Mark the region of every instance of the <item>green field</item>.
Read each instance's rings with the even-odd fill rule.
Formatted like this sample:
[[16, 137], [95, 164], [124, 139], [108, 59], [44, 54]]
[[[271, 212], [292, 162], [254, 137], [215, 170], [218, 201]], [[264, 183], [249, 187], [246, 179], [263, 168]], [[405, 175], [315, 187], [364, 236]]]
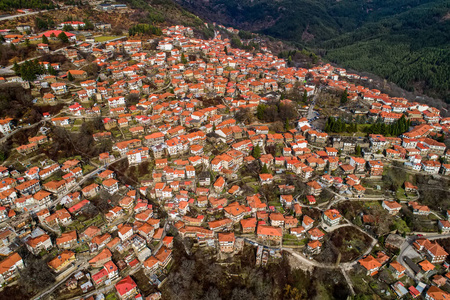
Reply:
[[95, 42], [104, 42], [118, 38], [120, 37], [118, 36], [99, 36], [94, 38]]

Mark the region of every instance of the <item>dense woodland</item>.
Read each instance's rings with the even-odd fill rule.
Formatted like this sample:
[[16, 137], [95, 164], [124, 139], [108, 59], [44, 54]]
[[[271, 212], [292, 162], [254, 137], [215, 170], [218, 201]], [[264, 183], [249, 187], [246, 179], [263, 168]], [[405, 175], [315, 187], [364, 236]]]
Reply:
[[4, 0], [0, 1], [0, 10], [4, 11], [8, 11], [10, 10], [23, 8], [36, 9], [51, 9], [55, 7], [55, 6], [51, 0]]
[[194, 27], [198, 28], [204, 25], [201, 19], [185, 10], [176, 3], [172, 1], [162, 0], [154, 0], [150, 1], [144, 0], [123, 0], [121, 1], [140, 11], [140, 17], [135, 20], [141, 23], [149, 23], [154, 25], [160, 23], [165, 23], [182, 24], [186, 26]]
[[[363, 128], [365, 133], [372, 134], [381, 134], [385, 136], [394, 136], [396, 137], [408, 131], [410, 126], [410, 121], [403, 116], [398, 120], [390, 124], [386, 124], [380, 119], [375, 122], [369, 126]], [[346, 123], [342, 118], [329, 117], [325, 126], [325, 132], [341, 133], [343, 132], [354, 133], [358, 132], [358, 125], [356, 122]]]
[[265, 268], [255, 268], [255, 261], [256, 248], [246, 246], [241, 254], [234, 257], [232, 264], [223, 264], [212, 257], [210, 253], [199, 250], [189, 257], [184, 251], [184, 246], [180, 240], [175, 238], [174, 265], [163, 287], [164, 299], [209, 299], [213, 300], [226, 299], [238, 300], [275, 299], [346, 299], [349, 293], [344, 278], [340, 272], [333, 272], [316, 269], [310, 275], [301, 270], [292, 268], [287, 255], [271, 263]]
[[304, 0], [258, 1], [214, 0], [207, 2], [196, 0], [176, 0], [183, 6], [209, 21], [220, 20], [222, 24], [259, 32], [296, 43], [300, 48], [305, 47], [312, 49], [331, 61], [352, 69], [371, 72], [397, 84], [406, 90], [424, 93], [433, 97], [441, 98], [450, 104], [450, 80], [447, 76], [450, 72], [450, 21], [448, 17], [450, 1], [429, 0], [425, 1], [403, 0], [361, 1], [363, 0], [330, 2], [324, 0], [314, 1]]

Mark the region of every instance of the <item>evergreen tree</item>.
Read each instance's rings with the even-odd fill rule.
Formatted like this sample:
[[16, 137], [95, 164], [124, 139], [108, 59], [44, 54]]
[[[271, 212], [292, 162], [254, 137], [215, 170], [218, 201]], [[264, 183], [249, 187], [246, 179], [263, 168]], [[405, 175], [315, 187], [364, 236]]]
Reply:
[[21, 70], [20, 66], [19, 66], [17, 62], [18, 61], [14, 62], [13, 69], [15, 73], [17, 76], [21, 76], [20, 72]]
[[290, 127], [289, 120], [287, 119], [286, 119], [285, 124], [284, 128], [285, 126], [285, 131], [289, 131]]
[[355, 150], [355, 154], [358, 156], [362, 155], [361, 154], [361, 149], [360, 145], [356, 145]]
[[67, 36], [64, 32], [62, 32], [58, 35], [58, 39], [63, 43], [69, 43], [69, 40]]
[[261, 150], [259, 144], [257, 144], [254, 148], [252, 152], [252, 156], [256, 159], [259, 159], [261, 156]]
[[269, 174], [270, 172], [266, 164], [263, 164], [261, 171], [262, 174]]
[[181, 58], [181, 62], [182, 64], [186, 64], [188, 62], [184, 54], [185, 53], [182, 53]]
[[257, 111], [256, 115], [259, 120], [263, 120], [264, 119], [265, 109], [266, 111], [266, 106], [264, 104], [260, 104], [259, 106], [258, 104]]
[[84, 19], [83, 21], [85, 24], [83, 28], [85, 30], [93, 30], [94, 28], [94, 24], [88, 19]]
[[307, 99], [307, 94], [306, 90], [304, 90], [303, 95], [303, 100], [302, 98], [303, 102], [305, 102], [306, 104], [308, 97]]
[[70, 25], [67, 24], [63, 26], [63, 31], [72, 31], [75, 29]]
[[42, 37], [42, 43], [47, 44], [49, 44], [49, 42], [48, 38], [44, 35]]
[[15, 71], [18, 70], [18, 73], [22, 78], [23, 79], [27, 81], [32, 81], [36, 79], [38, 74], [43, 74], [44, 70], [37, 60], [28, 60], [23, 63], [19, 66], [20, 65], [14, 65]]
[[345, 90], [341, 96], [341, 97], [340, 101], [342, 105], [343, 104], [347, 103], [348, 99], [348, 93], [346, 88]]
[[228, 54], [228, 49], [226, 45], [224, 48], [224, 51], [227, 56]]
[[74, 79], [74, 78], [70, 72], [68, 72], [67, 77], [67, 78], [69, 81], [73, 81]]
[[25, 39], [25, 46], [28, 47], [30, 46], [30, 42], [29, 39]]
[[57, 71], [53, 68], [54, 67], [50, 65], [48, 68], [48, 73], [51, 75], [55, 76], [57, 75]]

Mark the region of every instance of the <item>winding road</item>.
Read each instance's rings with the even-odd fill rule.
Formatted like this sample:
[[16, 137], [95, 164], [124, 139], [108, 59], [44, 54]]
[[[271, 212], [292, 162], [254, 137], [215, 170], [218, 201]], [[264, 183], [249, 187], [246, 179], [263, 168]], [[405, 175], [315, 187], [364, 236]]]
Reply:
[[353, 227], [355, 228], [364, 234], [370, 237], [372, 241], [367, 249], [360, 256], [353, 260], [349, 262], [335, 264], [327, 263], [322, 263], [317, 261], [313, 259], [309, 259], [300, 253], [293, 250], [292, 248], [282, 247], [281, 250], [285, 251], [291, 254], [293, 258], [297, 259], [301, 263], [308, 266], [326, 269], [332, 269], [336, 270], [339, 269], [342, 273], [348, 284], [351, 294], [355, 295], [353, 284], [347, 272], [349, 272], [358, 262], [362, 258], [369, 254], [378, 242], [378, 240], [373, 237], [363, 230], [357, 226], [347, 221], [347, 223], [327, 228], [330, 230], [326, 231], [329, 233], [337, 229], [345, 227]]

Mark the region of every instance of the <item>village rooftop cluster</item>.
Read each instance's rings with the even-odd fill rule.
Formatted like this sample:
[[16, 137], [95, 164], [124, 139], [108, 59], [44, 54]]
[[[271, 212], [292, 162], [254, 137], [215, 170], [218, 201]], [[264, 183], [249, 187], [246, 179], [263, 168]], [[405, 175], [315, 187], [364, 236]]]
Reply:
[[[49, 91], [37, 99], [36, 105], [53, 105], [64, 102], [66, 107], [57, 115], [44, 114], [46, 124], [37, 136], [30, 136], [27, 144], [16, 145], [15, 150], [24, 161], [52, 143], [49, 127], [60, 127], [75, 131], [83, 120], [101, 119], [105, 130], [93, 133], [94, 142], [112, 141], [111, 150], [87, 161], [72, 157], [61, 161], [44, 160], [20, 172], [7, 166], [0, 167], [0, 222], [0, 254], [6, 258], [0, 262], [0, 284], [6, 285], [14, 281], [25, 264], [16, 249], [23, 245], [32, 255], [50, 257], [48, 265], [61, 282], [66, 280], [66, 287], [78, 286], [91, 297], [99, 287], [110, 286], [120, 299], [140, 299], [144, 298], [131, 275], [142, 269], [154, 285], [162, 284], [172, 262], [174, 232], [182, 239], [194, 239], [198, 246], [215, 249], [224, 259], [242, 250], [244, 244], [259, 245], [266, 249], [287, 250], [283, 238], [292, 235], [305, 246], [296, 254], [311, 260], [322, 251], [324, 237], [340, 226], [354, 226], [331, 204], [367, 199], [363, 180], [381, 178], [385, 167], [396, 161], [412, 172], [441, 176], [450, 175], [450, 150], [435, 138], [450, 130], [450, 118], [442, 118], [438, 109], [402, 98], [395, 98], [353, 83], [357, 79], [369, 83], [369, 79], [326, 64], [307, 69], [291, 67], [265, 47], [254, 53], [232, 48], [229, 40], [216, 31], [214, 39], [204, 40], [195, 37], [192, 28], [180, 26], [164, 28], [162, 38], [149, 40], [126, 38], [108, 42], [78, 41], [75, 34], [64, 32], [72, 45], [60, 51], [73, 63], [74, 69], [63, 70], [59, 64], [40, 61], [42, 66], [56, 70], [58, 75], [42, 75], [30, 85], [19, 77], [1, 78], [3, 82], [21, 82], [25, 88], [45, 88]], [[331, 136], [313, 125], [307, 114], [310, 107], [298, 107], [294, 101], [278, 96], [301, 90], [310, 100], [319, 94], [319, 86], [338, 92], [348, 91], [349, 102], [365, 101], [370, 106], [366, 117], [380, 118], [385, 124], [391, 124], [404, 117], [411, 122], [411, 129], [396, 138], [373, 133], [366, 139]], [[391, 288], [400, 295], [423, 296], [427, 299], [442, 299], [450, 295], [439, 288], [450, 276], [435, 275], [428, 280], [428, 275], [437, 265], [449, 268], [445, 261], [448, 254], [437, 242], [423, 237], [415, 240], [413, 245], [424, 259], [419, 262], [393, 259], [380, 250], [375, 258], [370, 252], [355, 261], [355, 266], [365, 269], [372, 277], [386, 265], [398, 280], [406, 274], [418, 283], [407, 287], [399, 281]], [[271, 131], [271, 124], [245, 124], [234, 117], [244, 109], [255, 115], [259, 105], [278, 101], [299, 111], [300, 115], [293, 128], [282, 132]], [[131, 185], [123, 184], [109, 166], [124, 160], [134, 167], [148, 162], [152, 167], [146, 177]], [[117, 203], [111, 202], [108, 212], [86, 220], [84, 213], [95, 205], [93, 199], [105, 192], [112, 196], [121, 195]], [[416, 200], [407, 203], [415, 216], [434, 213], [428, 206], [418, 203], [418, 188], [406, 180], [403, 190]], [[385, 197], [380, 202], [385, 214], [396, 216], [403, 206], [392, 197]], [[20, 130], [18, 122], [11, 117], [0, 120], [0, 132], [7, 137]], [[100, 71], [94, 78], [82, 69], [88, 63], [79, 53], [91, 54]], [[239, 172], [248, 165], [260, 165], [260, 172], [244, 183]], [[65, 23], [55, 29], [37, 34], [27, 39], [57, 39]], [[277, 203], [269, 203], [261, 191], [266, 185], [278, 193]], [[449, 214], [435, 222], [443, 234], [450, 231]], [[24, 43], [24, 35], [4, 33], [5, 43]], [[319, 203], [319, 197], [326, 190], [334, 194], [329, 203]], [[287, 175], [304, 184], [304, 190], [286, 182]], [[267, 152], [267, 148], [279, 145], [282, 149], [278, 156]], [[48, 44], [39, 43], [38, 48], [42, 53], [51, 53]], [[304, 213], [304, 209], [320, 211], [318, 218]], [[83, 22], [71, 21], [73, 29], [82, 29]], [[150, 43], [157, 43], [157, 50], [143, 50]], [[363, 145], [361, 154], [354, 153], [357, 145]], [[140, 100], [135, 104], [126, 103], [133, 97]], [[120, 260], [113, 260], [113, 252], [119, 253]]]

